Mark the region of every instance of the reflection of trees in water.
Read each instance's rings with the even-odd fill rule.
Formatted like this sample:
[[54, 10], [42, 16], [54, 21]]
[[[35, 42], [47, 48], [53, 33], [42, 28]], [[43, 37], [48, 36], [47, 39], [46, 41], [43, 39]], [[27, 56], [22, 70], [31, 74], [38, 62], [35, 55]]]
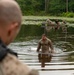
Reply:
[[[50, 38], [56, 46], [60, 48], [64, 51], [68, 51], [72, 50], [70, 51], [74, 50], [73, 46], [74, 44], [73, 39], [74, 41], [74, 28], [70, 27], [66, 28], [68, 29], [68, 31], [67, 35], [64, 34], [66, 33], [62, 33], [62, 29], [61, 28], [55, 32], [55, 30], [53, 29], [49, 32], [47, 34], [48, 38]], [[17, 40], [20, 41], [18, 40], [22, 41], [27, 40], [36, 39], [40, 38], [44, 31], [44, 27], [43, 29], [40, 25], [22, 25], [20, 32], [17, 37], [16, 40], [17, 42]], [[68, 43], [64, 43], [65, 40], [65, 42], [69, 42]], [[60, 43], [62, 41], [64, 42]], [[57, 44], [58, 41], [59, 43]], [[64, 37], [66, 36], [66, 38]], [[54, 43], [55, 41], [56, 43]]]
[[61, 48], [64, 52], [67, 51], [65, 52], [69, 51], [73, 51], [74, 49], [73, 45], [71, 43], [62, 41], [63, 42], [59, 41], [60, 42], [56, 43], [56, 47], [57, 47]]
[[[72, 53], [68, 53], [70, 54], [68, 55], [67, 56], [64, 60], [70, 61], [68, 62], [74, 62], [74, 52], [70, 52]], [[73, 64], [74, 64], [74, 63], [71, 63]]]
[[73, 49], [74, 49], [72, 44], [68, 43], [65, 43], [61, 46], [65, 49], [67, 50], [65, 51], [73, 51]]

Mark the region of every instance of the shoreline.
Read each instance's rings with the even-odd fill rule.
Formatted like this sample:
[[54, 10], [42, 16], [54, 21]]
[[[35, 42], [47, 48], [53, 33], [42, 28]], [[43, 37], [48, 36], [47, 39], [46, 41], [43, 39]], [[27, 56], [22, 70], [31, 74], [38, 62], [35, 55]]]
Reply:
[[61, 23], [63, 20], [67, 21], [68, 24], [69, 22], [68, 26], [74, 27], [74, 18], [63, 17], [59, 17], [47, 16], [23, 16], [22, 26], [23, 25], [41, 25], [42, 23], [43, 22], [47, 20], [45, 19], [49, 19], [53, 21], [54, 22], [57, 18]]
[[52, 16], [23, 16], [23, 20], [30, 21], [38, 21], [36, 20], [40, 21], [41, 20], [42, 21], [48, 19], [55, 20], [56, 19], [60, 20], [64, 20], [68, 22], [74, 23], [74, 18], [64, 17], [60, 17], [54, 16], [56, 17]]

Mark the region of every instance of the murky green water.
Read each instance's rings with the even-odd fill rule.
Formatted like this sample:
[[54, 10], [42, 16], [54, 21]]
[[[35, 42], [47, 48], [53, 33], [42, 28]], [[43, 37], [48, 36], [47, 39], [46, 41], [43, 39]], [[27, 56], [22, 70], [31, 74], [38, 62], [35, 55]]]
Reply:
[[68, 32], [67, 34], [63, 33], [61, 29], [60, 30], [55, 32], [56, 31], [52, 30], [51, 31], [47, 33], [47, 35], [52, 41], [54, 46], [55, 52], [56, 53], [52, 54], [53, 56], [51, 62], [47, 63], [46, 64], [45, 68], [41, 68], [41, 63], [38, 62], [38, 58], [37, 55], [38, 55], [36, 51], [37, 46], [38, 42], [41, 37], [41, 36], [44, 31], [40, 26], [25, 26], [23, 25], [19, 34], [15, 41], [8, 46], [11, 48], [19, 54], [19, 60], [23, 62], [24, 63], [28, 64], [30, 68], [34, 68], [39, 70], [40, 74], [41, 75], [50, 75], [48, 74], [53, 75], [66, 75], [64, 74], [70, 75], [74, 75], [74, 28], [70, 27], [68, 28]]

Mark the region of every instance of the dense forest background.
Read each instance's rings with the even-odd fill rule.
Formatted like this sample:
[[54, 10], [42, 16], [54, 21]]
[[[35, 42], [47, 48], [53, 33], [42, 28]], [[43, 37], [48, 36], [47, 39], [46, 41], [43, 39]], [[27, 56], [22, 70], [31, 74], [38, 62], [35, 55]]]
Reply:
[[23, 15], [44, 15], [57, 16], [63, 16], [70, 17], [74, 17], [74, 0], [16, 0], [19, 4], [22, 10]]

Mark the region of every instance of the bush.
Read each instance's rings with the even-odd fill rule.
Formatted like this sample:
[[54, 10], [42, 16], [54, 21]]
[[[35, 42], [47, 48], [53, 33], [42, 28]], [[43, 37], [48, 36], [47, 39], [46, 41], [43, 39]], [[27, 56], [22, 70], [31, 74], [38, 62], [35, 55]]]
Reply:
[[61, 16], [66, 17], [72, 17], [70, 18], [74, 17], [74, 13], [72, 12], [68, 12], [66, 13], [62, 13]]

